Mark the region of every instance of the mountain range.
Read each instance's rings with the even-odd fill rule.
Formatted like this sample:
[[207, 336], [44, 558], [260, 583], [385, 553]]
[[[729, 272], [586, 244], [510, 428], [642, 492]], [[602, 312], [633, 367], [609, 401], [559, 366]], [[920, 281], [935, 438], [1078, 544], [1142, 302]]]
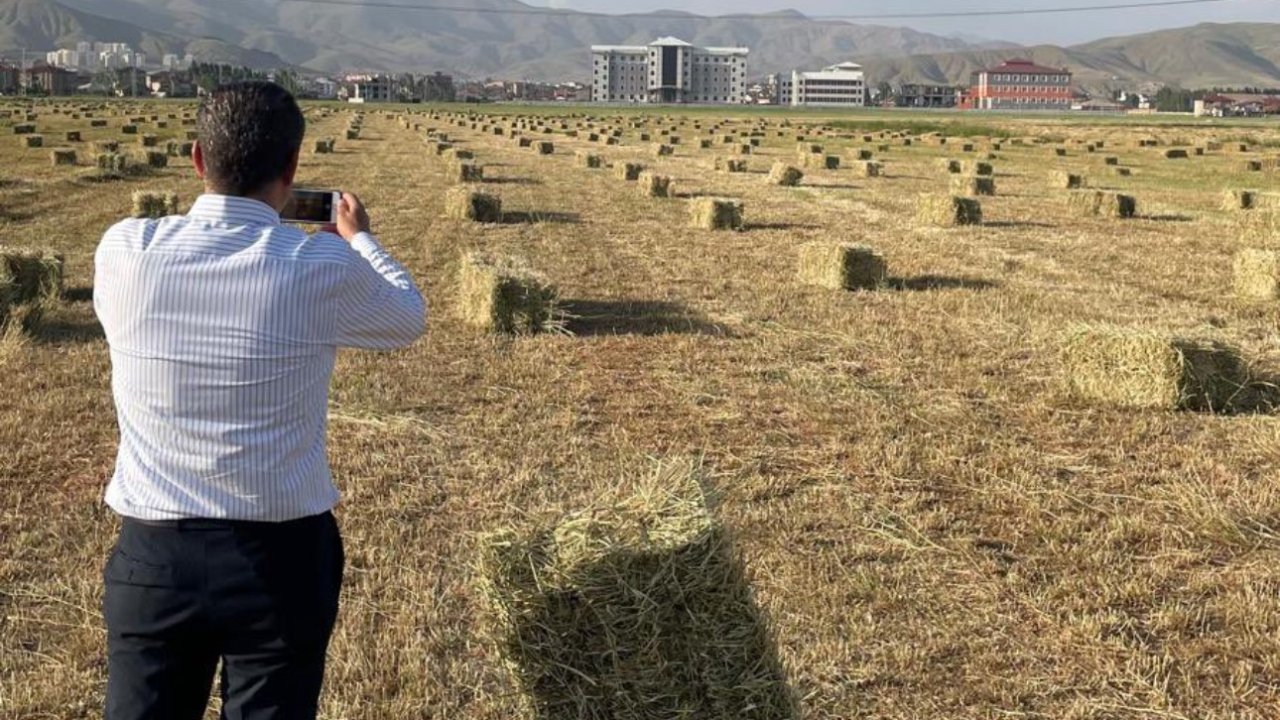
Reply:
[[698, 45], [750, 46], [752, 75], [815, 67], [852, 59], [864, 64], [872, 81], [966, 83], [971, 71], [1015, 57], [1026, 57], [1044, 65], [1071, 67], [1082, 87], [1094, 89], [1154, 82], [1191, 87], [1224, 86], [1280, 86], [1280, 25], [1255, 23], [1213, 24], [1096, 41], [1071, 47], [1015, 45], [972, 38], [948, 37], [902, 28], [814, 20], [792, 11], [747, 17], [709, 18], [675, 12], [605, 16], [569, 11], [546, 12], [515, 0], [467, 0], [477, 13], [380, 7], [375, 4], [332, 4], [310, 0], [0, 0], [0, 54], [24, 48], [43, 51], [85, 40], [128, 42], [150, 54], [192, 52], [198, 59], [264, 67], [296, 66], [318, 71], [448, 71], [463, 77], [544, 80], [587, 80], [587, 48], [594, 44], [644, 44], [660, 36], [674, 35]]

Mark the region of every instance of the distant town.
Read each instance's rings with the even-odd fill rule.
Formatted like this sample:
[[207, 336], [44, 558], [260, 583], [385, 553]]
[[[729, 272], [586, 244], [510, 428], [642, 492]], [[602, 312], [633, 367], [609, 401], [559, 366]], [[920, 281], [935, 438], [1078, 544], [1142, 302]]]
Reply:
[[1120, 113], [1187, 112], [1205, 116], [1255, 116], [1280, 114], [1280, 91], [1257, 88], [1187, 90], [1148, 84], [1095, 97], [1076, 86], [1071, 68], [1048, 67], [1018, 58], [973, 73], [965, 86], [886, 82], [867, 77], [862, 65], [852, 59], [823, 68], [799, 68], [750, 81], [748, 47], [697, 47], [676, 37], [665, 37], [643, 46], [594, 46], [589, 49], [591, 81], [539, 82], [500, 79], [462, 80], [441, 72], [426, 74], [348, 73], [330, 76], [293, 70], [265, 71], [196, 61], [191, 55], [166, 54], [155, 59], [123, 43], [79, 42], [76, 46], [13, 58], [0, 57], [0, 95], [52, 96], [89, 95], [122, 97], [195, 98], [225, 81], [250, 77], [275, 79], [301, 98], [359, 103], [482, 102], [745, 105], [835, 108], [885, 107], [999, 111], [1039, 111]]

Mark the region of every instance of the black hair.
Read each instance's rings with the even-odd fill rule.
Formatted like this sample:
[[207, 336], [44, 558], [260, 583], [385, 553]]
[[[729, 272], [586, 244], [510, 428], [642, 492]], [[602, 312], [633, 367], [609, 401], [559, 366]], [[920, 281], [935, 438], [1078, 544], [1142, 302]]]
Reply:
[[284, 176], [293, 157], [300, 151], [305, 131], [305, 120], [296, 101], [290, 93], [278, 85], [263, 81], [243, 81], [217, 87], [200, 105], [197, 124], [198, 138], [206, 169], [206, 180], [213, 191], [223, 195], [250, 196], [260, 191], [273, 181]]

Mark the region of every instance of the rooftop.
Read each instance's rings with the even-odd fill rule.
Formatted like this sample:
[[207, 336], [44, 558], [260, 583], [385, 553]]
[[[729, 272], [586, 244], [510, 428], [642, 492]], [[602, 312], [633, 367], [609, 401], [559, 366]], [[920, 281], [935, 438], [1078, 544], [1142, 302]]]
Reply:
[[1023, 73], [1046, 74], [1071, 74], [1067, 68], [1054, 68], [1041, 65], [1026, 59], [1010, 59], [997, 66], [980, 71], [990, 73]]

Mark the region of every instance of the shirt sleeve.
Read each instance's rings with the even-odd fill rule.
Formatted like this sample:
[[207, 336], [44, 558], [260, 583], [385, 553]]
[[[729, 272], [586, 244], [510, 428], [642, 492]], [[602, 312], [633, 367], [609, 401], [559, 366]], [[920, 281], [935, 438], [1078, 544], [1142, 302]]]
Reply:
[[337, 332], [335, 343], [339, 346], [375, 350], [389, 350], [408, 346], [424, 333], [426, 325], [426, 304], [408, 271], [385, 251], [374, 237], [367, 233], [359, 233], [350, 244], [359, 257], [354, 258], [345, 275], [338, 299]]

